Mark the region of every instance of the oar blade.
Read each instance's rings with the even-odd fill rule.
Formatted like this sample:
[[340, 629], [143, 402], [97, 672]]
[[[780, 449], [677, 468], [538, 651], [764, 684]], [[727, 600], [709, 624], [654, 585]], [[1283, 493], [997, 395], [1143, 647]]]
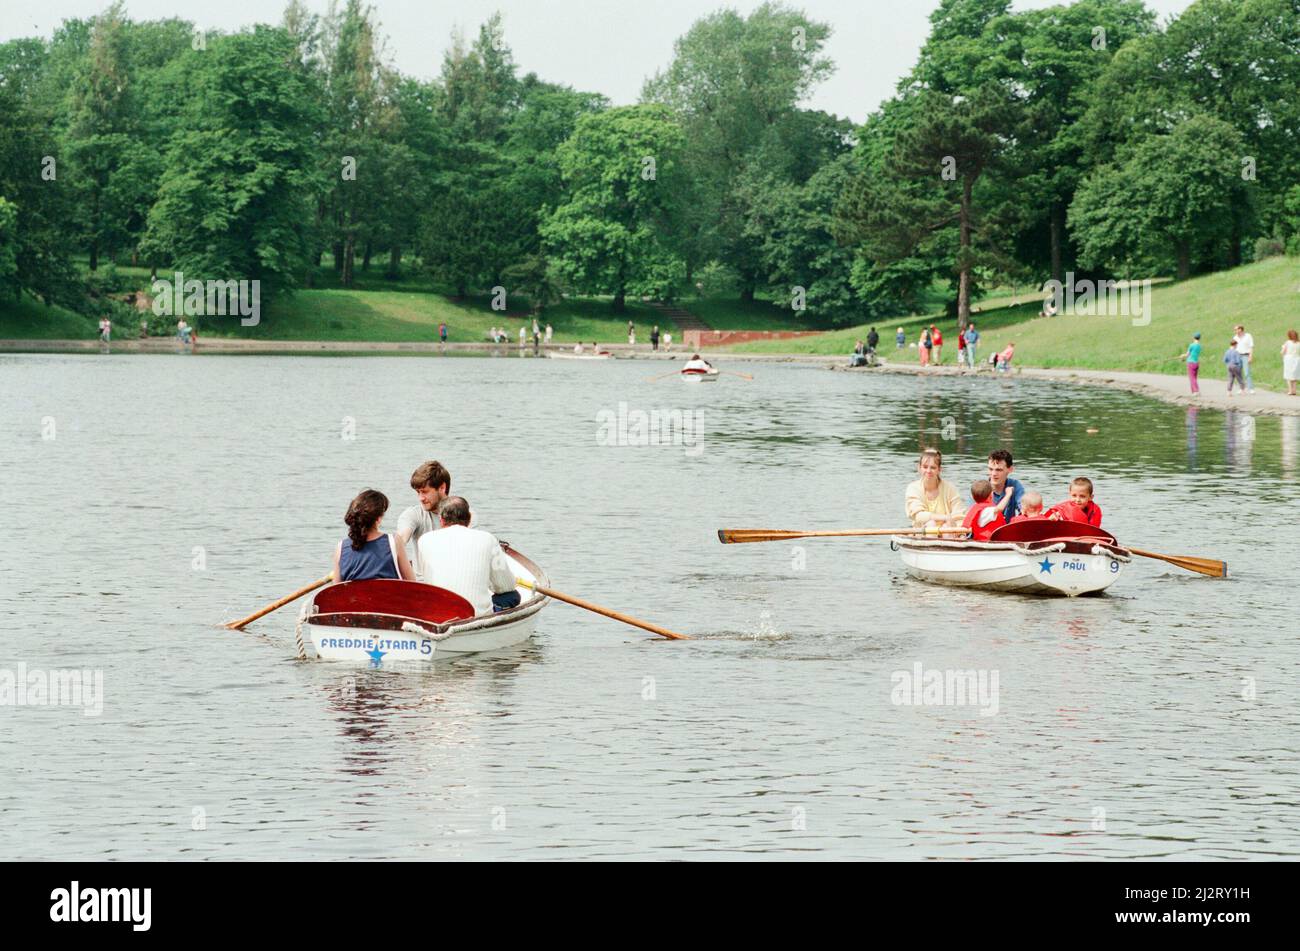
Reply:
[[1133, 553], [1141, 556], [1163, 561], [1185, 569], [1211, 577], [1227, 578], [1227, 565], [1225, 561], [1194, 556], [1169, 555], [1133, 548], [1129, 548]]

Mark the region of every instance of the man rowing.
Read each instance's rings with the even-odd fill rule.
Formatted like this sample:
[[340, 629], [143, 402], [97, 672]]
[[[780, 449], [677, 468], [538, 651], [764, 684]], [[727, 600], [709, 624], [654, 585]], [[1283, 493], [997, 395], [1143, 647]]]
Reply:
[[499, 542], [488, 532], [470, 527], [469, 503], [461, 496], [446, 496], [438, 507], [440, 530], [424, 533], [417, 546], [420, 581], [453, 591], [473, 604], [475, 616], [497, 612], [517, 606], [521, 600], [514, 574]]
[[707, 361], [702, 359], [698, 353], [695, 353], [687, 363], [682, 367], [683, 372], [698, 372], [702, 371], [706, 372], [713, 369], [712, 365]]

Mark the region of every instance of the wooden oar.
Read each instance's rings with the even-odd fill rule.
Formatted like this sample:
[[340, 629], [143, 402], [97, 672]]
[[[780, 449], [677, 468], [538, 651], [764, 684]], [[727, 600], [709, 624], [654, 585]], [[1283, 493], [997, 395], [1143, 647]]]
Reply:
[[667, 377], [675, 375], [681, 371], [674, 370], [667, 373], [661, 374], [646, 378], [647, 383], [648, 382], [656, 381]]
[[1128, 550], [1134, 554], [1144, 557], [1163, 561], [1194, 572], [1213, 577], [1227, 577], [1227, 565], [1225, 561], [1189, 556], [1178, 556], [1162, 554], [1129, 547]]
[[239, 630], [252, 622], [305, 595], [331, 582], [334, 577], [332, 573], [270, 604], [258, 611], [240, 620], [227, 623], [223, 626], [229, 629]]
[[927, 532], [922, 529], [911, 528], [899, 529], [867, 529], [811, 531], [752, 529], [718, 529], [718, 536], [721, 543], [725, 544], [774, 541], [811, 537], [876, 536], [954, 533], [965, 534], [969, 532], [969, 528], [958, 526], [949, 526]]
[[718, 372], [737, 376], [750, 381], [751, 381], [755, 378], [751, 375], [734, 371], [720, 371]]
[[519, 585], [547, 596], [654, 633], [669, 639], [693, 639], [686, 635], [679, 634], [645, 621], [600, 606], [592, 603], [536, 584], [521, 578], [515, 579]]

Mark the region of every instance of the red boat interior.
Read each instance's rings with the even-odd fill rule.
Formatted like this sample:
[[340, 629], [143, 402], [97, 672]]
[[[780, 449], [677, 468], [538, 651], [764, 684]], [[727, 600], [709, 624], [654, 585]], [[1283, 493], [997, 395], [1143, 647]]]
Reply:
[[[474, 609], [470, 602], [452, 591], [420, 582], [383, 579], [339, 583], [324, 588], [315, 597], [314, 603], [320, 615], [353, 615], [382, 614], [439, 624], [474, 616]], [[314, 618], [314, 623], [331, 624], [330, 618]], [[340, 619], [340, 626], [355, 626]]]
[[1025, 543], [1066, 541], [1084, 539], [1098, 539], [1117, 545], [1116, 537], [1104, 529], [1083, 522], [1046, 519], [1028, 519], [1003, 526], [993, 531], [989, 538], [989, 542], [1006, 542]]

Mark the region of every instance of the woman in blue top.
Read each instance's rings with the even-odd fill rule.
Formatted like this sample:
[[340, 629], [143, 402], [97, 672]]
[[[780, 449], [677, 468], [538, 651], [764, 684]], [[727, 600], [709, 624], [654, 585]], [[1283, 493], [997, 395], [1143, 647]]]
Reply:
[[1194, 334], [1193, 339], [1187, 350], [1180, 358], [1186, 360], [1188, 376], [1192, 395], [1199, 395], [1199, 389], [1198, 377], [1200, 357], [1202, 346], [1200, 341], [1201, 335], [1199, 332]]
[[348, 538], [340, 541], [335, 553], [333, 578], [337, 581], [353, 581], [375, 579], [398, 579], [412, 581], [416, 579], [403, 545], [393, 536], [379, 532], [380, 524], [389, 504], [387, 497], [378, 491], [366, 489], [351, 501], [344, 520], [349, 530]]

